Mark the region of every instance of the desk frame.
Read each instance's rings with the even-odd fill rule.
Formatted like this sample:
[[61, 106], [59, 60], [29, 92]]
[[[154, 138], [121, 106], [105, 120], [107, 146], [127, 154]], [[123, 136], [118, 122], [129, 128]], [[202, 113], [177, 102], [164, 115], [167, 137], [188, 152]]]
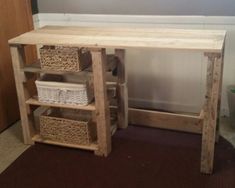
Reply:
[[[13, 39], [9, 40], [11, 51], [17, 90], [20, 108], [24, 139], [25, 143], [31, 144], [35, 142], [32, 139], [33, 134], [32, 125], [32, 111], [26, 102], [30, 97], [25, 85], [28, 76], [22, 70], [24, 60], [22, 49], [22, 45], [66, 45], [80, 47], [86, 47], [91, 49], [93, 64], [96, 102], [95, 106], [98, 128], [98, 145], [95, 147], [84, 148], [94, 150], [97, 154], [107, 156], [111, 150], [110, 121], [108, 113], [109, 105], [107, 101], [104, 70], [105, 52], [106, 48], [115, 48], [115, 55], [119, 58], [118, 73], [118, 128], [126, 128], [128, 124], [128, 112], [129, 110], [129, 122], [132, 124], [139, 124], [159, 128], [163, 128], [180, 131], [196, 133], [202, 134], [201, 169], [201, 173], [212, 174], [213, 168], [215, 141], [219, 139], [219, 117], [223, 70], [224, 56], [224, 43], [226, 32], [224, 31], [170, 29], [156, 28], [132, 28], [76, 27], [46, 26], [46, 27], [23, 34]], [[160, 112], [131, 108], [128, 110], [128, 103], [125, 67], [125, 48], [144, 48], [163, 49], [201, 51], [208, 58], [207, 67], [207, 88], [203, 108], [198, 116], [185, 115]]]

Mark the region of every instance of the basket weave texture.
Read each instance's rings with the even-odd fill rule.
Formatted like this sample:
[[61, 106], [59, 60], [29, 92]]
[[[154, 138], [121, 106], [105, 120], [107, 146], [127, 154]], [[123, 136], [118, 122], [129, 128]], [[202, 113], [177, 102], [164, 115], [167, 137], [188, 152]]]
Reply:
[[39, 49], [40, 53], [41, 61], [41, 69], [44, 70], [54, 71], [73, 72], [77, 72], [81, 71], [91, 65], [91, 56], [90, 52], [83, 48], [70, 47], [56, 46], [43, 46], [43, 47]]
[[51, 108], [47, 110], [40, 116], [40, 134], [43, 138], [63, 143], [71, 144], [88, 145], [95, 142], [97, 137], [96, 134], [96, 127], [95, 123], [91, 121], [91, 115], [86, 112], [88, 111], [83, 111], [63, 109], [57, 109]]
[[69, 82], [69, 76], [65, 77], [57, 75], [44, 75], [40, 80], [36, 80], [35, 83], [37, 88], [38, 94], [38, 99], [40, 102], [51, 103], [69, 104], [80, 105], [87, 105], [91, 102], [94, 97], [93, 83], [91, 78], [82, 81], [74, 82], [74, 79], [72, 80], [73, 82]]

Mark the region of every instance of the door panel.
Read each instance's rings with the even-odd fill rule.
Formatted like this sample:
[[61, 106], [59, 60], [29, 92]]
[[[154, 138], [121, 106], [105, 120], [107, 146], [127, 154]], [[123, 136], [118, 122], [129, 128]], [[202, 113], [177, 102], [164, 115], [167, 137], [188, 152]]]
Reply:
[[[9, 39], [17, 36], [23, 33], [33, 29], [33, 24], [31, 10], [31, 0], [1, 0], [0, 3], [0, 64], [0, 132], [6, 128], [13, 123], [19, 119], [19, 110], [17, 98], [14, 78], [9, 47], [8, 42]], [[36, 52], [34, 48], [30, 48], [27, 52], [27, 58], [30, 62], [36, 58]]]

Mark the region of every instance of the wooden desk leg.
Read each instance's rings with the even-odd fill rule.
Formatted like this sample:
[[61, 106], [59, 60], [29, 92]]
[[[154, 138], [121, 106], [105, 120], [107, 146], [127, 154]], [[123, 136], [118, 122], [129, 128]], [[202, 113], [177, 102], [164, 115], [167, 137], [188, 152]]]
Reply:
[[23, 46], [11, 46], [10, 48], [12, 59], [13, 69], [14, 71], [15, 81], [17, 92], [19, 107], [20, 108], [21, 124], [23, 133], [24, 143], [27, 144], [33, 144], [32, 137], [34, 133], [33, 120], [33, 113], [30, 108], [25, 102], [26, 100], [30, 98], [29, 92], [28, 91], [26, 87], [27, 87], [25, 82], [26, 80], [24, 79], [25, 77], [24, 73], [19, 70], [23, 67], [25, 59], [25, 54]]
[[94, 77], [94, 88], [95, 96], [96, 116], [97, 128], [98, 146], [98, 150], [94, 153], [97, 155], [104, 156], [108, 156], [108, 155], [111, 151], [111, 142], [110, 121], [110, 113], [107, 96], [106, 83], [105, 73], [106, 55], [105, 49], [93, 49], [91, 50], [92, 58], [92, 65]]
[[201, 162], [201, 172], [204, 173], [208, 174], [212, 173], [213, 169], [214, 151], [215, 144], [216, 130], [217, 119], [218, 113], [217, 113], [219, 102], [220, 92], [220, 85], [222, 77], [222, 58], [221, 54], [206, 54], [208, 57], [207, 79], [207, 86], [206, 101], [204, 109], [204, 121], [203, 126], [202, 141]]
[[222, 65], [221, 66], [221, 74], [219, 93], [218, 105], [217, 112], [217, 119], [216, 134], [216, 143], [220, 142], [219, 141], [220, 135], [220, 118], [221, 102], [221, 97], [223, 78], [224, 62], [224, 51], [223, 51], [222, 55], [221, 59], [222, 57], [221, 61]]
[[125, 67], [125, 50], [123, 49], [115, 49], [115, 54], [118, 58], [119, 59], [118, 66], [118, 71], [117, 75], [118, 79], [117, 98], [118, 106], [118, 116], [117, 114], [118, 120], [118, 128], [127, 128], [128, 126], [128, 96], [127, 83], [127, 79]]

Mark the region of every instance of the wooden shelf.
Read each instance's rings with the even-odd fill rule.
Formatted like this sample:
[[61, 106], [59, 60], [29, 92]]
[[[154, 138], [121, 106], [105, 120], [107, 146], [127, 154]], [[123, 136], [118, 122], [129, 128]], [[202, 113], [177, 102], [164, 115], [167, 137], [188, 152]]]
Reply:
[[51, 74], [62, 75], [67, 74], [78, 75], [82, 75], [80, 76], [84, 75], [91, 74], [91, 72], [84, 70], [86, 71], [74, 72], [68, 72], [58, 71], [42, 70], [40, 66], [40, 60], [35, 61], [37, 62], [27, 65], [26, 64], [24, 68], [22, 68], [23, 73], [24, 72], [35, 73], [44, 73]]
[[[62, 75], [64, 74], [81, 75], [81, 76], [86, 75], [90, 75], [92, 74], [92, 70], [91, 66], [88, 67], [82, 71], [78, 72], [70, 72], [56, 71], [46, 70], [42, 70], [40, 64], [40, 59], [37, 60], [37, 61], [31, 64], [25, 65], [22, 69], [23, 72], [36, 73], [42, 73]], [[117, 61], [114, 55], [107, 55], [107, 59], [106, 72], [109, 73], [115, 70], [117, 66]]]
[[98, 149], [98, 145], [94, 143], [89, 145], [85, 145], [71, 144], [62, 143], [54, 141], [48, 140], [43, 138], [38, 134], [36, 134], [32, 139], [33, 141], [41, 143], [56, 145], [65, 147], [76, 148], [80, 149], [91, 150], [93, 151]]
[[85, 110], [93, 111], [97, 108], [95, 108], [95, 104], [93, 103], [90, 104], [85, 106], [74, 105], [66, 104], [61, 104], [51, 103], [47, 103], [41, 102], [34, 98], [31, 98], [27, 100], [26, 103], [27, 104], [39, 106], [57, 107], [62, 108], [76, 109]]

